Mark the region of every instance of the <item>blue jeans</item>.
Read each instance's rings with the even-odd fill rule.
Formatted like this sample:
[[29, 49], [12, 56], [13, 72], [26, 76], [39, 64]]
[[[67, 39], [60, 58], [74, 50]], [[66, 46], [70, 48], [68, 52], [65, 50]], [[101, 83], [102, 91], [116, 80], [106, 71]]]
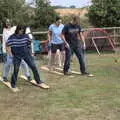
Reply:
[[[4, 54], [3, 58], [4, 62], [3, 76], [3, 78], [6, 78], [7, 80], [9, 73], [10, 69], [12, 69], [13, 65], [13, 56], [12, 56], [9, 54]], [[28, 77], [30, 76], [30, 72], [28, 67], [26, 63], [24, 63], [26, 62], [22, 60], [21, 65], [21, 66], [24, 71], [25, 76]]]
[[86, 72], [85, 69], [84, 57], [82, 48], [80, 47], [82, 46], [71, 46], [71, 44], [69, 48], [65, 48], [65, 56], [64, 69], [63, 68], [64, 74], [66, 71], [67, 73], [70, 67], [70, 63], [72, 54], [72, 52], [74, 52], [78, 59], [79, 60], [80, 68], [81, 73], [85, 73]]
[[13, 57], [9, 54], [4, 54], [3, 59], [4, 63], [3, 76], [3, 77], [7, 78], [10, 70], [10, 68], [13, 68], [11, 67], [13, 63]]
[[23, 55], [19, 56], [21, 55], [14, 55], [13, 57], [13, 61], [14, 69], [11, 80], [11, 85], [12, 87], [16, 87], [16, 85], [18, 74], [21, 61], [23, 59], [31, 69], [33, 73], [35, 79], [38, 85], [39, 84], [43, 82], [40, 80], [40, 77], [36, 66], [33, 58], [31, 54], [29, 53], [31, 52], [26, 53], [25, 51], [24, 56]]
[[22, 69], [23, 72], [21, 73], [25, 73], [23, 74], [27, 77], [30, 77], [30, 71], [28, 66], [24, 60], [22, 60], [21, 63], [21, 65], [20, 65]]

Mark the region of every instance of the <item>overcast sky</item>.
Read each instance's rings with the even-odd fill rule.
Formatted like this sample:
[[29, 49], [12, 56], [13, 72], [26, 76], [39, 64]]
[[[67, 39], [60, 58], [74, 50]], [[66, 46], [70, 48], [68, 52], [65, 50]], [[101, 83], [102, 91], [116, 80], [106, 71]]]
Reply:
[[[65, 6], [70, 7], [68, 6], [75, 5], [77, 7], [83, 7], [89, 5], [91, 0], [50, 0], [52, 6], [53, 5], [58, 5]], [[30, 3], [34, 0], [25, 0], [29, 3]]]
[[81, 7], [89, 5], [91, 0], [50, 0], [52, 5], [57, 5], [68, 6], [75, 5], [77, 7]]

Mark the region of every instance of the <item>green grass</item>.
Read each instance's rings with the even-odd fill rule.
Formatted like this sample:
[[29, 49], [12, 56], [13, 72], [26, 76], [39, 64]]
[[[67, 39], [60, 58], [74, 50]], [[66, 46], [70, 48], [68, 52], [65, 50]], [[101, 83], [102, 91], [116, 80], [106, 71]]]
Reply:
[[[85, 76], [74, 75], [74, 77], [59, 76], [59, 75], [47, 73], [48, 72], [41, 71], [41, 77], [44, 81], [50, 85], [51, 89], [47, 90], [43, 90], [28, 83], [21, 79], [18, 79], [17, 86], [22, 90], [18, 93], [12, 93], [7, 87], [0, 83], [0, 119], [3, 120], [120, 120], [120, 64], [120, 59], [116, 64], [113, 59], [120, 58], [120, 55], [116, 55], [112, 53], [110, 54], [103, 54], [100, 56], [90, 53], [87, 57], [88, 61], [87, 66], [88, 70], [96, 76], [90, 78]], [[71, 66], [73, 70], [79, 71], [79, 65], [75, 57], [73, 61]], [[38, 67], [46, 62], [43, 60], [41, 61], [37, 61], [37, 65]], [[0, 64], [0, 68], [2, 72], [2, 68], [3, 64]]]

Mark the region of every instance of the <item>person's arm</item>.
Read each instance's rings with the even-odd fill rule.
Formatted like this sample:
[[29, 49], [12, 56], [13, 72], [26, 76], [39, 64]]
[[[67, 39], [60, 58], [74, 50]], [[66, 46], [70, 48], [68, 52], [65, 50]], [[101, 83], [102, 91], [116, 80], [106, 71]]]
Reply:
[[29, 38], [32, 40], [33, 40], [33, 35], [32, 35], [30, 27], [27, 27], [26, 30], [26, 32], [24, 33], [28, 34]]
[[11, 55], [12, 55], [11, 48], [12, 47], [6, 46], [7, 53]]
[[6, 30], [7, 29], [3, 28], [2, 41], [2, 49], [3, 53], [6, 53]]
[[67, 26], [65, 25], [63, 29], [60, 37], [61, 37], [61, 38], [64, 42], [67, 48], [69, 48], [69, 45], [65, 38], [65, 35], [68, 30]]
[[48, 30], [48, 41], [50, 42], [52, 39], [52, 31]]
[[85, 31], [82, 31], [80, 26], [79, 25], [79, 29], [78, 38], [80, 40], [82, 40], [83, 48], [83, 49], [87, 49], [86, 48], [85, 38], [83, 32]]
[[5, 46], [6, 49], [6, 52], [12, 56], [11, 47], [11, 38], [10, 36], [5, 44], [6, 48]]
[[35, 53], [34, 52], [33, 38], [34, 38], [31, 32], [31, 31], [30, 27], [27, 27], [26, 30], [26, 35], [27, 33], [30, 40], [31, 44], [30, 43], [32, 55], [34, 56]]
[[80, 32], [80, 36], [83, 44], [83, 49], [86, 49], [85, 36], [84, 38], [83, 32]]
[[68, 49], [69, 47], [69, 45], [65, 38], [64, 32], [63, 34], [62, 32], [61, 37], [65, 44]]
[[50, 25], [48, 29], [48, 41], [50, 42], [52, 39], [52, 25]]
[[33, 57], [35, 54], [34, 49], [34, 45], [32, 41], [31, 46], [31, 50]]

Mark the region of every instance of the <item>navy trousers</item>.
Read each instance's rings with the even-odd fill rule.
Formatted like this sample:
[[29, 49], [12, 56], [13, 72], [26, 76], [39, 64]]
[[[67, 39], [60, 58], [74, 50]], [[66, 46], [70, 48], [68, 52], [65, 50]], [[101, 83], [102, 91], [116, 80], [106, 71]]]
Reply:
[[16, 84], [19, 70], [20, 64], [22, 60], [23, 59], [28, 65], [31, 69], [33, 73], [35, 79], [38, 84], [43, 82], [40, 80], [40, 78], [37, 68], [35, 64], [34, 59], [31, 54], [29, 50], [26, 50], [27, 52], [22, 53], [18, 55], [14, 54], [16, 55], [13, 55], [13, 61], [14, 69], [11, 80], [11, 85], [12, 87], [16, 87]]
[[77, 57], [79, 61], [80, 67], [80, 69], [81, 73], [85, 73], [85, 69], [84, 56], [83, 51], [81, 47], [82, 46], [73, 46], [71, 44], [69, 48], [65, 48], [65, 56], [64, 69], [63, 67], [64, 74], [66, 71], [67, 73], [70, 67], [70, 64], [72, 52], [75, 53], [75, 54]]

